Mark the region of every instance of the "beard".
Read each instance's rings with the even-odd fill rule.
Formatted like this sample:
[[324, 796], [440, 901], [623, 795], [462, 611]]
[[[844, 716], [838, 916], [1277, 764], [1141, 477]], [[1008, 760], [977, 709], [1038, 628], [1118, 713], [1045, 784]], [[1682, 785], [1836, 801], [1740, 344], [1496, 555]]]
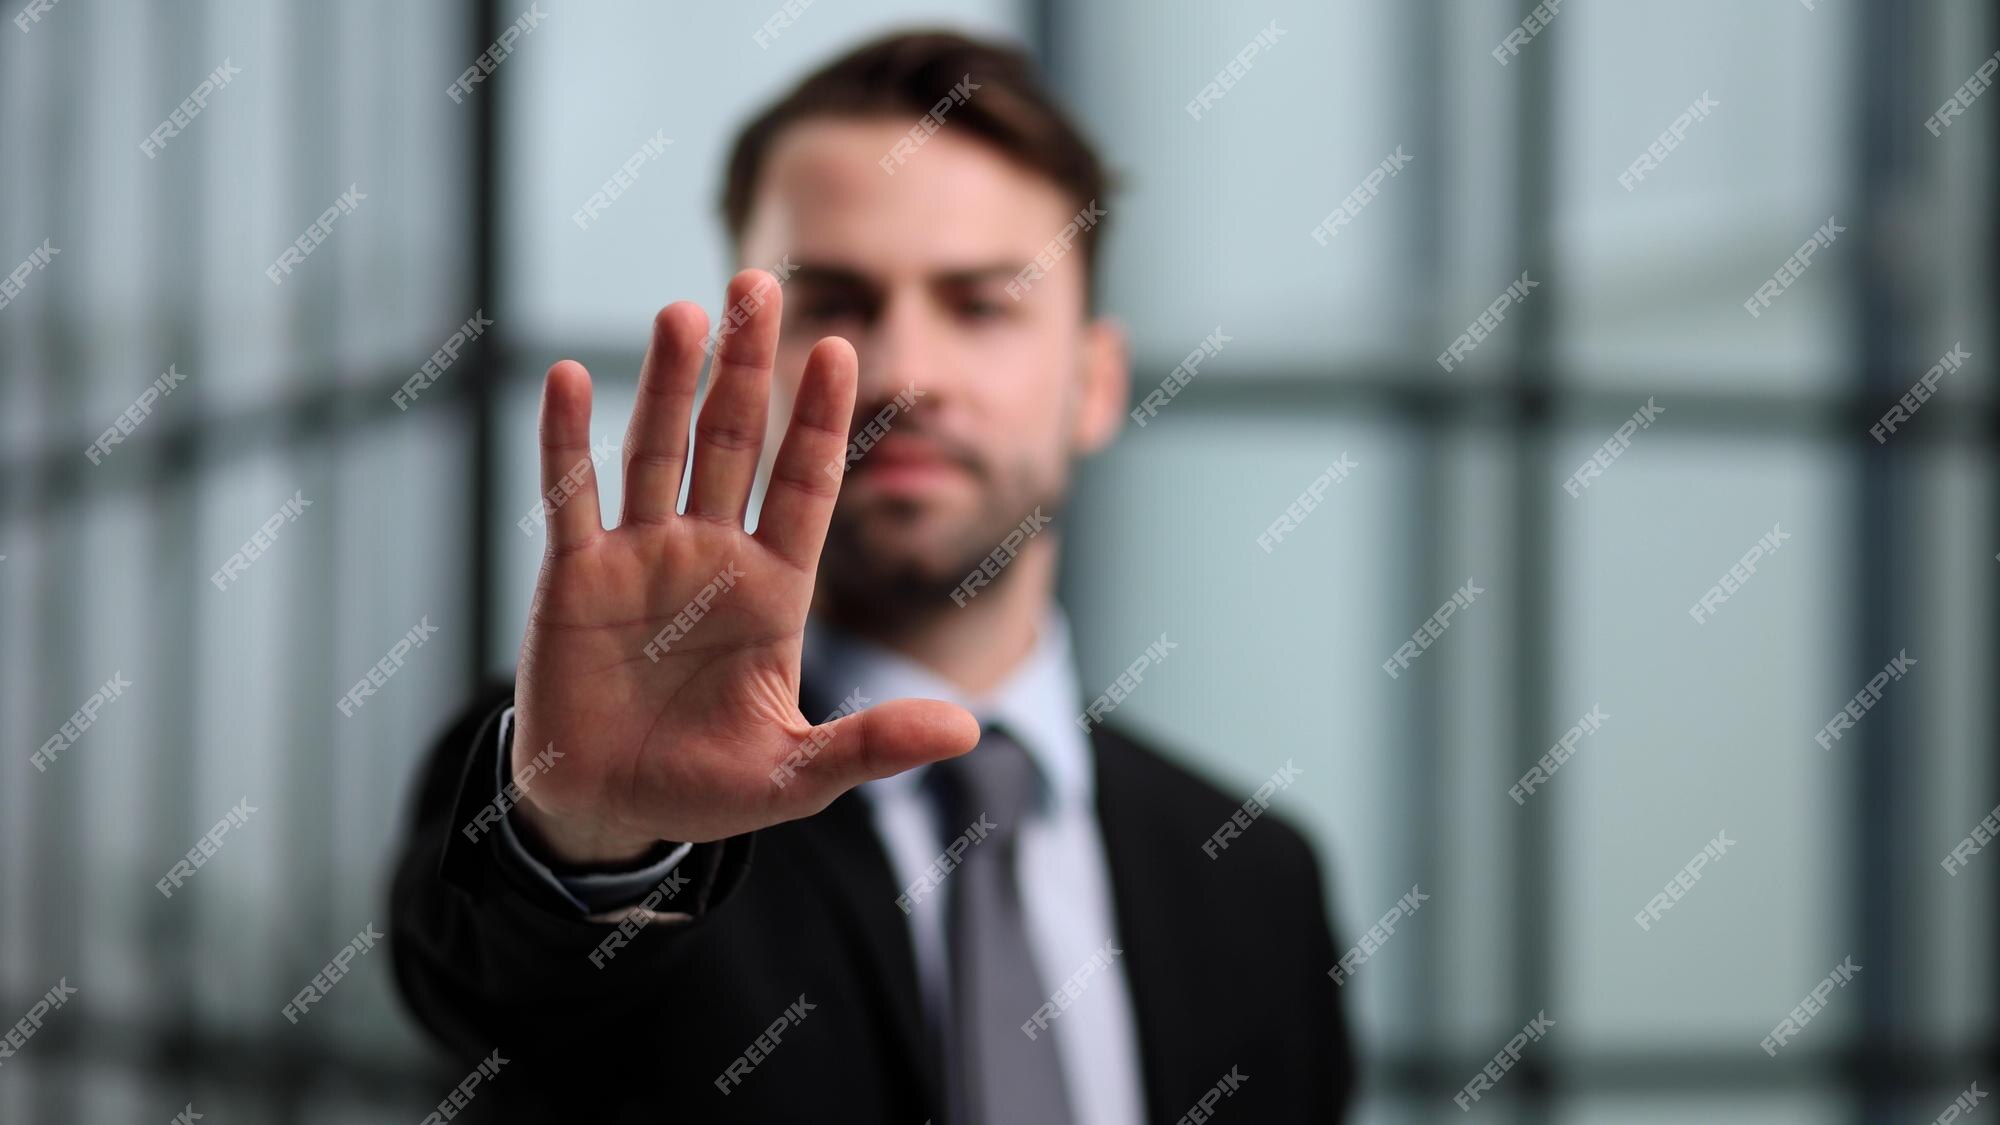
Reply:
[[[964, 515], [938, 510], [938, 504], [902, 497], [840, 498], [832, 516], [819, 567], [818, 584], [833, 620], [886, 628], [959, 606], [951, 596], [1013, 532], [1039, 510], [1044, 521], [1059, 516], [1066, 498], [1065, 472], [1054, 473], [1055, 481], [1025, 463], [1002, 470], [964, 453], [957, 459], [974, 477], [976, 499], [972, 510]], [[991, 585], [1006, 581], [1004, 569]]]

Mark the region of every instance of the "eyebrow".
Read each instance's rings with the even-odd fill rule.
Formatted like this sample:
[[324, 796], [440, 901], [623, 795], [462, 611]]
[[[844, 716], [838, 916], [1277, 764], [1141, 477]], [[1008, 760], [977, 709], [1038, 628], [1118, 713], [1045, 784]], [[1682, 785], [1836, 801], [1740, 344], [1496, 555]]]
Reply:
[[[788, 279], [789, 283], [804, 282], [832, 287], [850, 287], [873, 291], [881, 288], [875, 280], [849, 267], [808, 262], [795, 267]], [[932, 274], [926, 279], [928, 284], [963, 286], [1013, 278], [1026, 268], [1028, 263], [996, 262], [981, 265], [949, 269]]]

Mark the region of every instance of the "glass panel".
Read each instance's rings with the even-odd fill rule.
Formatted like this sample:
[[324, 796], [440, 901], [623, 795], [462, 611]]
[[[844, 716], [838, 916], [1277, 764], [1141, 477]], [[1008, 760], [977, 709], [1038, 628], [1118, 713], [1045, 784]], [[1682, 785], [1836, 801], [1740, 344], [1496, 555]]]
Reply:
[[[813, 5], [760, 46], [757, 37], [778, 4], [667, 7], [638, 0], [620, 0], [554, 16], [534, 31], [509, 60], [504, 174], [509, 182], [505, 223], [510, 253], [504, 292], [517, 340], [557, 339], [577, 345], [641, 346], [653, 313], [675, 299], [695, 300], [716, 317], [734, 257], [724, 240], [717, 211], [722, 162], [733, 131], [768, 100], [849, 46], [891, 27], [938, 22], [937, 6], [905, 0]], [[640, 171], [637, 185], [585, 230], [571, 216], [657, 132], [673, 143]], [[980, 32], [1005, 34], [1019, 26], [1019, 4], [1000, 0], [953, 5], [950, 22]]]
[[[1342, 934], [1379, 918], [1419, 877], [1410, 860], [1415, 825], [1386, 794], [1401, 793], [1403, 748], [1393, 696], [1407, 684], [1389, 683], [1379, 664], [1411, 627], [1383, 592], [1401, 589], [1410, 559], [1397, 545], [1404, 542], [1414, 450], [1406, 433], [1378, 421], [1299, 414], [1281, 421], [1166, 411], [1087, 469], [1067, 518], [1065, 603], [1072, 620], [1086, 699], [1163, 634], [1178, 646], [1116, 711], [1111, 721], [1131, 727], [1245, 798], [1290, 762], [1300, 771], [1273, 805], [1317, 840]], [[1421, 967], [1414, 947], [1371, 964], [1361, 995], [1373, 1047], [1407, 1036], [1408, 998]], [[1264, 549], [1259, 540], [1345, 456], [1346, 478], [1319, 485], [1313, 509]]]
[[[1599, 706], [1607, 716], [1522, 813], [1558, 817], [1554, 862], [1558, 987], [1547, 1008], [1572, 1029], [1566, 1039], [1595, 1048], [1645, 1050], [1733, 1041], [1751, 1050], [1853, 947], [1842, 926], [1846, 875], [1844, 751], [1822, 751], [1813, 735], [1854, 691], [1838, 658], [1850, 615], [1841, 583], [1853, 539], [1845, 503], [1848, 467], [1832, 449], [1770, 439], [1737, 439], [1642, 431], [1594, 487], [1572, 500], [1559, 483], [1611, 434], [1581, 422], [1564, 433], [1545, 487], [1555, 494], [1555, 630], [1559, 716], [1582, 716]], [[1701, 600], [1776, 527], [1783, 536], [1727, 598], [1703, 608]], [[1834, 1003], [1810, 1028], [1817, 1048], [1837, 1045], [1858, 1005]], [[1634, 918], [1711, 845], [1696, 879], [1640, 925]]]
[[[1850, 100], [1853, 9], [1829, 0], [1813, 12], [1796, 3], [1747, 7], [1724, 0], [1696, 0], [1668, 6], [1607, 4], [1565, 6], [1549, 34], [1550, 59], [1558, 66], [1553, 216], [1561, 285], [1547, 292], [1559, 309], [1560, 355], [1575, 380], [1659, 391], [1662, 376], [1684, 385], [1734, 390], [1824, 387], [1840, 378], [1849, 325], [1843, 280], [1864, 264], [1868, 238], [1848, 192], [1850, 116], [1838, 108]], [[1852, 235], [1834, 233], [1796, 285], [1753, 318], [1742, 305], [1831, 217], [1855, 221]]]

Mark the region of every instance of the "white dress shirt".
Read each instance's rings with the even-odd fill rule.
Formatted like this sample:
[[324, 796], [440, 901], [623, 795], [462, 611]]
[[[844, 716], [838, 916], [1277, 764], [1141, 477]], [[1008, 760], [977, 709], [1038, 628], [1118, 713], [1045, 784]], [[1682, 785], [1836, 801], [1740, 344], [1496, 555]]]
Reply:
[[[1033, 649], [996, 690], [983, 698], [969, 698], [926, 668], [890, 650], [830, 627], [808, 623], [803, 675], [838, 700], [854, 689], [873, 703], [908, 697], [941, 699], [963, 706], [982, 722], [999, 724], [1024, 748], [1039, 770], [1040, 794], [1017, 839], [1017, 873], [1030, 946], [1046, 995], [1023, 1004], [1022, 1021], [1108, 946], [1123, 950], [1116, 927], [1110, 873], [1096, 812], [1094, 759], [1088, 738], [1076, 722], [1082, 708], [1066, 619], [1053, 608], [1040, 625]], [[1049, 1025], [1060, 1055], [1073, 1118], [1080, 1125], [1142, 1125], [1144, 1106], [1135, 1019], [1123, 959], [1113, 955]], [[941, 825], [936, 804], [921, 785], [926, 766], [864, 784], [857, 789], [868, 802], [899, 890], [909, 890], [968, 825]], [[924, 1009], [933, 1026], [944, 1026], [950, 993], [944, 925], [950, 874], [931, 894], [913, 894], [908, 917]], [[503, 843], [581, 909], [600, 911], [637, 901], [686, 856], [686, 847], [642, 871], [560, 878], [529, 854], [503, 818]], [[504, 748], [512, 712], [500, 724]]]

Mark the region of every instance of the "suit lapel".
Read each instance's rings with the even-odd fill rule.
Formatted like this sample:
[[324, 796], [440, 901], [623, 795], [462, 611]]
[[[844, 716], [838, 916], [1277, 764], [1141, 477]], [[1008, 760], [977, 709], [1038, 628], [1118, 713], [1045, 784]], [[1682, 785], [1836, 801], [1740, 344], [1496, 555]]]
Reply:
[[[874, 993], [885, 998], [891, 1041], [923, 1081], [927, 1104], [942, 1105], [942, 1062], [934, 1037], [926, 1033], [911, 935], [906, 918], [893, 906], [899, 891], [866, 799], [851, 789], [815, 816], [797, 824], [801, 832], [803, 862], [818, 870], [818, 885], [828, 890], [834, 909], [849, 926], [867, 971], [873, 976]], [[803, 708], [809, 716], [823, 717], [829, 710], [809, 701]], [[812, 700], [809, 685], [802, 692], [803, 700]]]
[[1144, 780], [1134, 774], [1135, 753], [1100, 726], [1093, 734], [1098, 815], [1110, 869], [1116, 922], [1135, 1014], [1149, 1120], [1168, 1112], [1168, 1079], [1177, 1061], [1198, 1053], [1198, 1025], [1185, 1009], [1192, 982], [1204, 978], [1205, 969], [1178, 954], [1189, 947], [1183, 928], [1200, 924], [1200, 914], [1176, 888], [1166, 859], [1181, 841], [1165, 840], [1147, 815]]

